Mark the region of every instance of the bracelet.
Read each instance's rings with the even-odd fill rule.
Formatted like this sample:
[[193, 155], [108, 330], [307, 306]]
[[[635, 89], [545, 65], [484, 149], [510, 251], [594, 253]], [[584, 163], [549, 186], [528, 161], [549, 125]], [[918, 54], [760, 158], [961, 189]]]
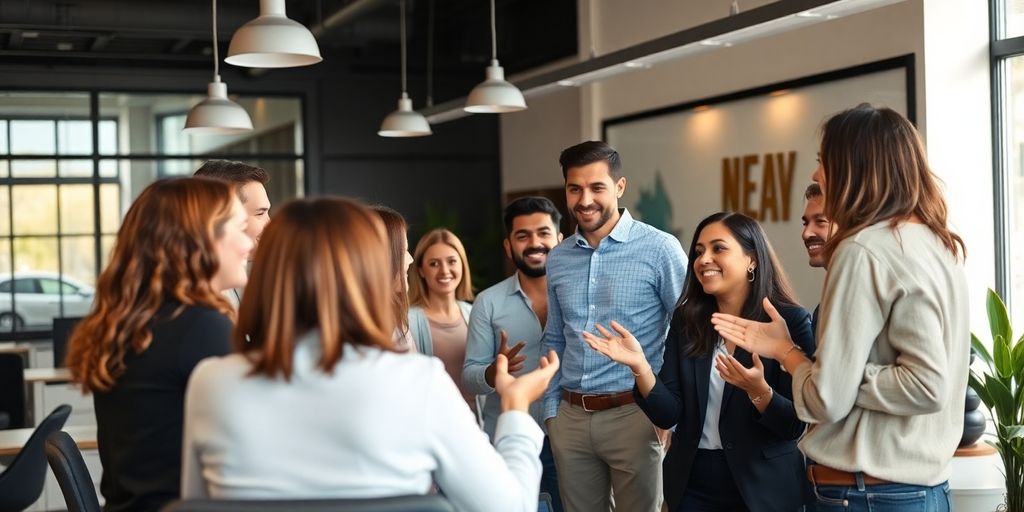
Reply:
[[642, 371], [638, 373], [631, 372], [634, 377], [639, 377], [649, 372], [653, 373], [653, 370], [650, 365], [648, 365], [646, 371]]
[[794, 349], [803, 352], [802, 348], [798, 345], [794, 343], [786, 350], [778, 360], [781, 365], [785, 359]]
[[772, 396], [773, 392], [772, 388], [769, 387], [768, 391], [762, 393], [756, 396], [750, 397], [748, 394], [748, 397], [752, 403], [756, 405], [764, 401]]

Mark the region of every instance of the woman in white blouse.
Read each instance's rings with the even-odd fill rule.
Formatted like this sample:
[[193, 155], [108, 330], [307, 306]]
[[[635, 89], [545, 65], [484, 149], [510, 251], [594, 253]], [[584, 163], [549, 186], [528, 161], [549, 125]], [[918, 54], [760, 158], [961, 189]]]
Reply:
[[182, 498], [204, 497], [258, 499], [283, 498], [366, 498], [428, 493], [434, 481], [458, 510], [536, 510], [541, 466], [538, 458], [544, 435], [528, 413], [528, 404], [540, 397], [559, 363], [554, 353], [542, 359], [540, 369], [515, 379], [507, 373], [507, 360], [500, 359], [497, 386], [503, 407], [493, 448], [477, 426], [472, 413], [438, 360], [417, 354], [395, 353], [393, 309], [388, 306], [393, 278], [389, 262], [386, 233], [376, 213], [354, 201], [333, 198], [291, 202], [278, 213], [262, 236], [232, 342], [238, 353], [201, 362], [193, 374], [186, 397], [182, 486]]
[[969, 347], [967, 288], [963, 267], [964, 243], [947, 225], [947, 209], [937, 178], [930, 172], [921, 139], [908, 119], [893, 111], [864, 104], [831, 117], [823, 128], [819, 166], [813, 177], [825, 194], [825, 214], [838, 228], [825, 247], [828, 272], [820, 308], [815, 361], [789, 341], [785, 323], [766, 300], [764, 305], [773, 321], [762, 323], [719, 314], [712, 319], [722, 337], [759, 354], [779, 361], [793, 377], [793, 396], [798, 416], [811, 426], [799, 446], [814, 463], [807, 472], [816, 492], [817, 510], [904, 510], [949, 511], [948, 481], [952, 457], [962, 434]]

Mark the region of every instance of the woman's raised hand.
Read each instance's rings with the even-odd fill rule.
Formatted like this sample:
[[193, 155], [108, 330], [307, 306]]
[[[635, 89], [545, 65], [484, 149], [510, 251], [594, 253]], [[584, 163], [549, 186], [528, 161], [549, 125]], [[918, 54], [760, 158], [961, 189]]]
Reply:
[[786, 322], [767, 298], [763, 298], [763, 306], [772, 321], [768, 322], [754, 321], [723, 313], [713, 313], [711, 321], [715, 329], [722, 338], [739, 346], [752, 353], [777, 360], [783, 356], [794, 344], [790, 336]]
[[615, 321], [611, 321], [610, 325], [615, 332], [614, 334], [599, 324], [595, 324], [595, 327], [602, 337], [586, 332], [581, 333], [584, 341], [594, 350], [617, 362], [628, 366], [635, 375], [646, 371], [648, 364], [642, 347], [636, 338], [627, 330]]
[[555, 351], [550, 351], [547, 355], [540, 358], [539, 368], [516, 377], [509, 373], [509, 360], [505, 354], [499, 354], [496, 359], [495, 384], [495, 389], [501, 398], [501, 411], [516, 410], [527, 412], [530, 404], [540, 398], [547, 389], [551, 379], [559, 368], [559, 359]]

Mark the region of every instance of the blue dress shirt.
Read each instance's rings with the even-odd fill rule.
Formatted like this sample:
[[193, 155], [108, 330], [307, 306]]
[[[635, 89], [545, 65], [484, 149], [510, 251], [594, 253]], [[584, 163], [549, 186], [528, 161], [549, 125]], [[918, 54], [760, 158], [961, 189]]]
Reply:
[[581, 331], [596, 333], [595, 322], [610, 329], [610, 321], [615, 320], [631, 332], [643, 346], [645, 356], [656, 374], [663, 364], [664, 345], [671, 317], [683, 290], [687, 259], [678, 240], [671, 235], [632, 218], [627, 210], [620, 209], [621, 217], [609, 235], [602, 240], [597, 249], [592, 248], [579, 231], [566, 239], [550, 252], [547, 264], [549, 302], [547, 323], [544, 335], [544, 352], [554, 349], [561, 359], [561, 365], [544, 397], [544, 419], [555, 417], [562, 389], [583, 393], [608, 394], [631, 390], [635, 380], [630, 369], [591, 349], [582, 339]]
[[[542, 327], [529, 299], [521, 287], [518, 272], [476, 295], [469, 321], [466, 354], [462, 375], [464, 388], [469, 392], [487, 397], [483, 410], [484, 429], [493, 440], [500, 409], [500, 400], [485, 378], [485, 370], [497, 357], [500, 344], [500, 331], [505, 330], [509, 337], [508, 344], [510, 348], [521, 341], [527, 343], [518, 354], [526, 358], [520, 374], [528, 372], [538, 367], [541, 354]], [[530, 413], [543, 429], [541, 400], [530, 405]]]

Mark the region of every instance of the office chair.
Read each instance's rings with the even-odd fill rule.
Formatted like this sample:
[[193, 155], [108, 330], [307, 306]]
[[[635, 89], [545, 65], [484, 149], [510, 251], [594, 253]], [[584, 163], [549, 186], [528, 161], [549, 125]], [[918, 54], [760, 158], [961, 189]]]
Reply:
[[102, 512], [91, 476], [80, 451], [71, 436], [63, 431], [57, 431], [50, 434], [46, 439], [45, 448], [46, 457], [62, 491], [69, 512]]
[[164, 507], [161, 512], [328, 512], [454, 512], [452, 505], [441, 495], [412, 495], [406, 496], [363, 499], [273, 500], [216, 500], [212, 499], [192, 500], [181, 500], [173, 502]]
[[13, 461], [0, 475], [0, 511], [17, 511], [26, 509], [39, 499], [42, 493], [47, 471], [47, 463], [44, 451], [44, 443], [49, 434], [61, 430], [71, 412], [70, 405], [61, 405], [45, 418], [34, 431]]

